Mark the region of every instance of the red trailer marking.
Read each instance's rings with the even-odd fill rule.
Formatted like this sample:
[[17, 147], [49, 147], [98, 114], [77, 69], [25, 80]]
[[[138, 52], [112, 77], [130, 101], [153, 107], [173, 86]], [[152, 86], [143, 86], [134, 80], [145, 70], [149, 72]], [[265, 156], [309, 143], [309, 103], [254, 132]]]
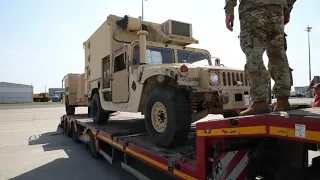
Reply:
[[[241, 177], [245, 176], [245, 175], [244, 171], [247, 169], [248, 161], [249, 160], [247, 155], [248, 151], [246, 150], [243, 150], [239, 151], [235, 151], [225, 152], [218, 155], [216, 159], [216, 162], [220, 170], [216, 175], [216, 176], [215, 180], [234, 179], [238, 179]], [[242, 178], [240, 179], [244, 179], [246, 178]]]

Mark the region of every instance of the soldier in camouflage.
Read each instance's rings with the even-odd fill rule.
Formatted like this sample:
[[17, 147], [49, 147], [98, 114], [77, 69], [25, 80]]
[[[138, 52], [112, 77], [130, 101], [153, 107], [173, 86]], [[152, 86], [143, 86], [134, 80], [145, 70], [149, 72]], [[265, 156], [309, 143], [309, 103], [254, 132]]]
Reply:
[[[290, 14], [293, 8], [293, 6], [296, 1], [297, 0], [287, 0], [287, 7], [283, 8], [284, 20], [284, 25], [286, 25], [290, 20]], [[273, 71], [274, 71], [274, 67], [272, 63], [269, 62], [268, 64], [268, 68], [269, 74], [272, 79], [274, 79], [274, 77], [272, 77], [274, 73], [269, 73]], [[293, 86], [293, 78], [292, 73], [293, 69], [290, 67], [289, 66], [290, 74], [290, 85]], [[287, 34], [285, 32], [284, 34], [284, 48], [286, 52], [287, 50], [287, 42], [286, 38]], [[278, 108], [278, 107], [276, 104], [275, 109], [276, 112]]]
[[[291, 86], [290, 83], [290, 73], [288, 61], [285, 49], [284, 48], [284, 8], [288, 8], [288, 0], [241, 0], [239, 5], [240, 33], [240, 44], [241, 48], [246, 55], [246, 63], [244, 67], [245, 74], [250, 84], [250, 94], [252, 102], [248, 108], [240, 113], [240, 115], [246, 115], [266, 113], [270, 112], [270, 108], [267, 99], [267, 93], [266, 89], [268, 85], [269, 75], [264, 65], [262, 57], [264, 52], [267, 51], [267, 55], [269, 59], [269, 63], [272, 67], [271, 76], [275, 82], [273, 90], [277, 99], [277, 104], [274, 111], [290, 110], [290, 105], [288, 99], [290, 95]], [[229, 30], [233, 32], [234, 8], [237, 4], [237, 0], [226, 0], [225, 12], [226, 14], [226, 25]]]

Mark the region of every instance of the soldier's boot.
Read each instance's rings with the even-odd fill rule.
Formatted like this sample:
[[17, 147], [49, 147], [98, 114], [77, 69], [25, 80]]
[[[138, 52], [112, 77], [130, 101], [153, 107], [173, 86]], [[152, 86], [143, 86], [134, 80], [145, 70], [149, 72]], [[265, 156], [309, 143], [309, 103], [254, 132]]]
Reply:
[[269, 113], [270, 111], [270, 107], [267, 101], [262, 101], [258, 102], [255, 102], [251, 103], [249, 107], [245, 110], [241, 112], [240, 111], [240, 116], [252, 115], [259, 114]]
[[281, 98], [277, 98], [277, 101], [275, 106], [273, 110], [274, 112], [283, 111], [287, 111], [291, 109], [291, 105], [290, 105], [288, 97], [285, 97]]

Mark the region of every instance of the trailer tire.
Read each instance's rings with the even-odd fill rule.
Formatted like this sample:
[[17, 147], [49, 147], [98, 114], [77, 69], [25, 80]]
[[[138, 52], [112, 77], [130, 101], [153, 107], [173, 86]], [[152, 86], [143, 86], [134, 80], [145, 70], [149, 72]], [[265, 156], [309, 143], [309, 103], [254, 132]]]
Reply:
[[72, 134], [73, 140], [74, 142], [79, 143], [81, 142], [78, 137], [79, 137], [78, 129], [77, 131], [76, 128], [73, 126], [76, 126], [76, 124], [72, 124], [71, 127]]
[[104, 124], [108, 121], [110, 116], [110, 112], [109, 111], [105, 111], [101, 106], [99, 94], [97, 93], [95, 93], [91, 101], [91, 116], [95, 124]]
[[[189, 103], [186, 94], [181, 90], [172, 86], [167, 85], [156, 87], [151, 91], [147, 99], [145, 109], [145, 118], [146, 128], [150, 137], [155, 144], [160, 147], [172, 147], [181, 145], [185, 143], [188, 138], [191, 122], [191, 115], [189, 107]], [[162, 129], [156, 126], [165, 122], [166, 123]], [[159, 108], [155, 107], [159, 106]]]
[[95, 140], [94, 136], [91, 131], [89, 133], [90, 139], [88, 143], [88, 150], [92, 158], [97, 159], [98, 159], [102, 156], [101, 155], [97, 150], [95, 144]]
[[65, 120], [64, 123], [64, 133], [69, 137], [73, 136], [72, 135], [72, 133], [70, 129], [69, 124], [67, 120]]
[[69, 105], [69, 101], [67, 96], [65, 106], [67, 116], [68, 115], [74, 115], [75, 113], [75, 106], [73, 105]]

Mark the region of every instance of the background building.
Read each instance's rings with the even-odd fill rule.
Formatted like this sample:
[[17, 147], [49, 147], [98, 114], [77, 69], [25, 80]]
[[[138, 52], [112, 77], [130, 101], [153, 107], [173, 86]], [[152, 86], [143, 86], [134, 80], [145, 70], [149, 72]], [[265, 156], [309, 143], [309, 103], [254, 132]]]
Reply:
[[32, 85], [28, 85], [12, 83], [4, 82], [0, 82], [0, 104], [13, 103], [29, 103], [33, 102], [33, 87]]
[[61, 95], [63, 92], [63, 88], [49, 88], [48, 91], [48, 93], [51, 98], [52, 102], [60, 102], [61, 100]]

